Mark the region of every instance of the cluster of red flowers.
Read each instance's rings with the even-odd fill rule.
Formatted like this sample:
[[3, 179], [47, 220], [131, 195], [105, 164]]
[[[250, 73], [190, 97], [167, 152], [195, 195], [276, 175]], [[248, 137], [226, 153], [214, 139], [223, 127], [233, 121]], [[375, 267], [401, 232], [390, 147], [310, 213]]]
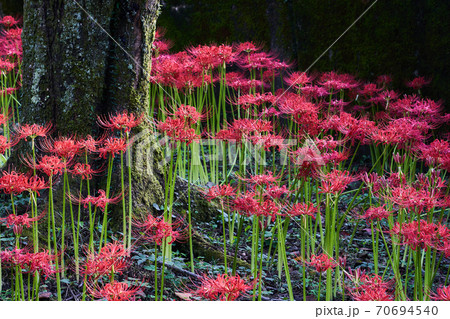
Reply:
[[35, 222], [41, 219], [47, 212], [48, 211], [44, 211], [43, 213], [36, 217], [32, 218], [31, 219], [27, 213], [26, 213], [22, 215], [17, 215], [11, 214], [9, 215], [5, 218], [0, 218], [0, 222], [1, 221], [5, 222], [7, 227], [9, 227], [13, 229], [14, 234], [19, 235], [23, 232], [23, 227], [30, 228], [32, 222]]
[[89, 293], [95, 298], [100, 299], [105, 299], [108, 301], [134, 301], [136, 296], [140, 290], [140, 286], [134, 287], [129, 286], [127, 283], [123, 282], [112, 281], [112, 282], [104, 284], [102, 287], [98, 286], [92, 287], [88, 286]]
[[350, 287], [349, 291], [352, 297], [356, 301], [394, 301], [394, 296], [390, 292], [392, 284], [391, 282], [384, 282], [381, 276], [375, 274], [369, 275], [358, 270], [354, 274], [350, 272], [350, 277], [355, 287]]
[[107, 244], [97, 253], [92, 252], [88, 253], [86, 260], [81, 267], [82, 272], [87, 275], [96, 280], [103, 276], [111, 276], [116, 273], [121, 274], [124, 270], [128, 268], [129, 264], [129, 251], [124, 248], [122, 243], [117, 242], [113, 242]]
[[422, 220], [414, 221], [407, 223], [396, 223], [391, 230], [392, 233], [398, 236], [401, 244], [403, 245], [407, 245], [415, 251], [418, 247], [426, 250], [430, 248], [442, 249], [450, 240], [450, 231], [447, 226], [440, 224], [436, 224]]
[[199, 138], [200, 136], [196, 134], [193, 126], [197, 124], [201, 117], [201, 115], [194, 107], [187, 105], [182, 105], [174, 112], [173, 117], [169, 117], [163, 122], [157, 123], [157, 129], [164, 133], [174, 141], [184, 142], [188, 145]]
[[6, 250], [0, 251], [0, 259], [2, 263], [2, 266], [11, 267], [18, 267], [27, 273], [33, 273], [38, 272], [46, 277], [46, 278], [54, 275], [56, 271], [54, 263], [56, 256], [52, 255], [47, 251], [44, 251], [35, 253], [31, 253], [24, 249], [15, 249], [13, 250]]
[[161, 245], [165, 242], [171, 244], [177, 240], [184, 239], [184, 230], [179, 227], [181, 222], [171, 223], [165, 221], [162, 216], [158, 217], [148, 214], [146, 219], [143, 221], [135, 220], [134, 225], [142, 232], [141, 236], [145, 241], [152, 242], [156, 243], [157, 245]]
[[201, 281], [201, 286], [198, 287], [197, 290], [193, 291], [192, 294], [210, 300], [233, 301], [239, 297], [243, 295], [254, 287], [254, 283], [246, 283], [239, 275], [233, 276], [223, 274], [216, 277], [218, 278], [211, 278], [204, 276]]
[[301, 261], [306, 263], [306, 264], [315, 268], [317, 272], [321, 273], [334, 268], [339, 265], [338, 264], [338, 263], [326, 254], [324, 253], [323, 253], [319, 255], [311, 255], [310, 261], [303, 261], [298, 258], [297, 259]]

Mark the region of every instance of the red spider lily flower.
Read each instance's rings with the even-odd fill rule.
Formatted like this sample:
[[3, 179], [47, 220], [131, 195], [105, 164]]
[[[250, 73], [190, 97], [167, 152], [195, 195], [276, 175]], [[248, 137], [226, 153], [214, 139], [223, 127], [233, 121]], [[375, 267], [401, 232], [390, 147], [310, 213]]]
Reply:
[[104, 212], [107, 204], [115, 204], [119, 202], [122, 198], [122, 193], [121, 193], [116, 196], [112, 196], [114, 197], [107, 198], [106, 193], [104, 190], [99, 190], [97, 191], [99, 195], [98, 197], [88, 195], [86, 198], [78, 198], [72, 195], [70, 197], [71, 200], [76, 203], [83, 204], [85, 208], [87, 208], [89, 204], [90, 204], [100, 209]]
[[286, 186], [287, 185], [282, 185], [281, 187], [276, 185], [269, 185], [264, 191], [263, 196], [270, 199], [279, 199], [284, 195], [292, 193], [292, 191], [288, 190]]
[[85, 139], [80, 139], [78, 142], [82, 151], [83, 149], [84, 151], [89, 153], [93, 153], [97, 152], [97, 149], [98, 145], [102, 144], [104, 139], [102, 138], [98, 139], [100, 140], [95, 140], [92, 136], [88, 135]]
[[364, 85], [362, 89], [358, 89], [357, 91], [359, 95], [366, 96], [373, 96], [377, 94], [381, 89], [377, 87], [378, 86], [374, 83], [368, 83]]
[[8, 142], [8, 140], [6, 136], [0, 135], [0, 154], [4, 154], [6, 151], [7, 150], [11, 148], [14, 144], [13, 142]]
[[419, 158], [425, 160], [426, 164], [432, 166], [436, 166], [440, 164], [445, 159], [450, 158], [450, 144], [448, 141], [436, 139], [428, 145], [422, 144], [418, 147], [419, 154]]
[[76, 163], [71, 171], [71, 173], [75, 176], [81, 176], [83, 180], [84, 179], [88, 179], [88, 180], [92, 179], [93, 175], [94, 175], [100, 172], [101, 170], [93, 170], [89, 164], [81, 163]]
[[29, 136], [29, 138], [34, 139], [37, 137], [46, 137], [49, 132], [51, 129], [52, 125], [50, 124], [43, 126], [36, 124], [23, 124], [15, 128], [16, 136], [16, 138], [26, 140]]
[[[4, 115], [4, 114], [0, 114], [0, 125], [2, 125], [6, 124], [6, 123], [8, 119], [9, 118]], [[1, 70], [1, 65], [0, 68]]]
[[60, 157], [65, 160], [69, 160], [78, 154], [81, 150], [81, 146], [78, 141], [70, 137], [61, 137], [56, 140], [50, 139], [46, 139], [41, 142], [41, 147], [43, 151], [51, 153]]
[[239, 212], [249, 215], [253, 214], [256, 210], [259, 204], [257, 200], [255, 198], [255, 193], [252, 192], [248, 192], [244, 194], [237, 198], [232, 201], [234, 210], [236, 210]]
[[100, 153], [100, 157], [104, 158], [105, 159], [109, 156], [116, 157], [114, 156], [120, 153], [120, 152], [124, 152], [127, 150], [128, 144], [127, 144], [125, 139], [123, 138], [111, 137], [104, 139], [102, 147], [98, 148], [98, 152]]
[[30, 176], [32, 177], [28, 177], [24, 184], [24, 187], [30, 192], [36, 193], [39, 197], [40, 195], [39, 191], [45, 189], [49, 188], [48, 184], [40, 177], [38, 176]]
[[0, 24], [7, 28], [11, 28], [18, 25], [20, 23], [20, 19], [17, 19], [17, 21], [14, 17], [10, 16], [5, 16], [0, 20]]
[[340, 193], [345, 190], [346, 186], [357, 179], [349, 174], [351, 172], [345, 171], [334, 170], [327, 174], [322, 174], [322, 178], [321, 189], [320, 193], [331, 193], [336, 194]]
[[403, 224], [396, 223], [391, 230], [391, 233], [399, 236], [400, 244], [409, 246], [415, 251], [418, 247], [426, 250], [429, 248], [442, 248], [443, 244], [450, 239], [450, 230], [446, 226], [439, 224], [429, 223], [425, 220], [421, 220], [417, 221], [413, 221], [409, 223], [401, 223]]
[[258, 203], [255, 210], [249, 214], [247, 215], [270, 217], [272, 221], [274, 221], [276, 217], [276, 215], [280, 215], [280, 212], [281, 208], [278, 204], [271, 200], [265, 199], [262, 203]]
[[258, 106], [268, 103], [271, 105], [277, 100], [277, 97], [272, 94], [273, 93], [268, 92], [261, 94], [262, 93], [249, 94], [240, 96], [235, 103], [236, 105], [240, 105], [244, 110], [248, 109], [249, 107], [257, 105]]
[[249, 291], [254, 288], [254, 283], [247, 283], [238, 275], [234, 276], [230, 276], [226, 274], [222, 274], [217, 276], [217, 278], [209, 278], [205, 274], [201, 281], [201, 285], [194, 291], [190, 292], [193, 294], [200, 297], [210, 300], [233, 301], [242, 295], [246, 294]]
[[413, 79], [413, 80], [406, 83], [406, 86], [412, 88], [416, 90], [418, 90], [425, 86], [430, 84], [431, 83], [431, 79], [427, 79], [424, 77], [417, 77]]
[[132, 113], [128, 113], [126, 110], [120, 113], [116, 113], [115, 115], [108, 115], [108, 117], [103, 117], [99, 116], [97, 120], [100, 126], [109, 129], [123, 130], [126, 132], [130, 132], [132, 128], [136, 127], [141, 123], [144, 117], [144, 113], [138, 116]]
[[312, 203], [306, 204], [308, 203], [296, 203], [287, 211], [287, 215], [291, 217], [298, 216], [309, 216], [313, 218], [315, 221], [318, 210]]
[[390, 290], [391, 282], [384, 282], [381, 276], [375, 274], [373, 275], [367, 275], [357, 270], [357, 275], [351, 278], [354, 283], [355, 281], [356, 287], [350, 288], [349, 289], [350, 294], [355, 301], [394, 301], [394, 296], [387, 291]]
[[35, 253], [31, 253], [26, 250], [28, 249], [16, 249], [10, 250], [0, 251], [0, 258], [4, 266], [10, 267], [14, 267], [18, 266], [26, 273], [33, 273], [38, 272], [43, 275], [47, 278], [52, 276], [57, 273], [54, 264], [54, 262], [57, 257], [58, 256], [52, 255], [47, 251], [44, 251]]
[[27, 166], [31, 168], [43, 171], [46, 175], [51, 176], [61, 174], [67, 167], [68, 163], [57, 156], [52, 156], [44, 155], [37, 164], [34, 160], [30, 158], [24, 158], [23, 160]]
[[184, 126], [187, 127], [191, 127], [196, 124], [198, 123], [202, 116], [201, 113], [198, 112], [195, 107], [183, 104], [181, 104], [177, 110], [173, 114], [175, 118], [182, 119], [184, 122]]
[[437, 288], [437, 292], [429, 295], [432, 300], [441, 301], [450, 301], [450, 286], [442, 286], [444, 287]]
[[207, 192], [204, 193], [206, 198], [209, 202], [217, 198], [222, 201], [227, 197], [231, 197], [236, 195], [236, 191], [235, 190], [232, 186], [228, 185], [215, 185], [211, 187], [210, 187]]
[[7, 227], [12, 228], [15, 235], [21, 235], [23, 230], [23, 227], [29, 228], [31, 227], [31, 223], [40, 220], [47, 212], [48, 211], [43, 211], [40, 215], [34, 218], [30, 218], [28, 214], [18, 215], [11, 214], [9, 215], [5, 218], [0, 218], [0, 222], [1, 221], [5, 222]]
[[277, 181], [280, 177], [278, 176], [273, 176], [273, 172], [268, 172], [268, 174], [266, 174], [254, 175], [249, 178], [246, 178], [239, 176], [238, 177], [240, 180], [251, 183], [257, 186], [263, 186], [263, 185], [267, 186], [270, 184], [276, 183]]
[[0, 179], [0, 189], [6, 194], [10, 194], [17, 195], [27, 190], [26, 186], [27, 184], [27, 178], [25, 174], [14, 172], [16, 171], [6, 172], [8, 171], [3, 171], [1, 176]]
[[252, 42], [242, 42], [244, 43], [239, 43], [234, 45], [235, 47], [235, 51], [238, 53], [244, 52], [248, 53], [260, 51], [261, 50], [263, 46], [260, 44], [256, 44]]
[[284, 79], [285, 83], [291, 87], [298, 88], [300, 88], [312, 82], [312, 78], [308, 76], [305, 72], [292, 72], [288, 77]]
[[16, 66], [14, 63], [4, 60], [3, 61], [0, 57], [0, 72], [3, 73], [8, 73], [15, 69], [15, 65]]
[[87, 257], [85, 262], [81, 265], [83, 273], [97, 279], [105, 275], [110, 276], [114, 273], [120, 274], [129, 267], [129, 250], [123, 248], [123, 244], [116, 241], [115, 242], [109, 243], [102, 247], [98, 253], [88, 253]]
[[371, 207], [361, 216], [360, 217], [361, 219], [365, 219], [367, 222], [376, 220], [380, 220], [386, 218], [387, 218], [392, 215], [393, 212], [385, 209], [385, 205], [378, 207]]
[[[330, 269], [332, 269], [339, 265], [338, 264], [338, 263], [326, 254], [322, 253], [324, 254], [316, 255], [311, 255], [311, 258], [309, 262], [305, 261], [306, 264], [312, 266], [316, 269], [317, 272], [324, 272]], [[301, 257], [298, 257], [297, 260], [301, 261]]]
[[381, 86], [385, 86], [390, 83], [392, 82], [392, 77], [389, 75], [379, 75], [376, 80], [377, 84]]
[[134, 301], [136, 296], [141, 289], [141, 286], [133, 287], [128, 286], [128, 283], [114, 281], [110, 283], [106, 283], [103, 287], [92, 288], [88, 286], [89, 293], [95, 298], [100, 299], [105, 299], [108, 301]]
[[165, 242], [172, 244], [177, 240], [184, 239], [184, 229], [180, 229], [179, 225], [181, 224], [181, 221], [170, 223], [166, 222], [161, 216], [156, 218], [149, 214], [145, 221], [135, 221], [134, 225], [141, 230], [144, 234], [140, 235], [147, 241], [156, 243], [157, 245], [161, 245]]
[[407, 185], [402, 185], [404, 186], [392, 187], [391, 196], [388, 196], [389, 200], [398, 205], [404, 208], [411, 210], [415, 210], [421, 212], [424, 210], [430, 211], [433, 208], [439, 206], [441, 202], [439, 194], [434, 193], [429, 190], [425, 188], [419, 189], [418, 190], [411, 186]]
[[185, 119], [181, 118], [172, 118], [168, 117], [165, 122], [161, 122], [157, 123], [157, 129], [164, 133], [174, 141], [184, 142], [188, 145], [200, 137], [195, 133], [195, 129], [186, 127]]
[[268, 151], [272, 147], [278, 147], [278, 150], [282, 150], [288, 146], [284, 144], [285, 138], [281, 135], [276, 135], [269, 133], [266, 135], [259, 135], [251, 136], [249, 137], [253, 144], [258, 146], [262, 145], [264, 149], [264, 150]]

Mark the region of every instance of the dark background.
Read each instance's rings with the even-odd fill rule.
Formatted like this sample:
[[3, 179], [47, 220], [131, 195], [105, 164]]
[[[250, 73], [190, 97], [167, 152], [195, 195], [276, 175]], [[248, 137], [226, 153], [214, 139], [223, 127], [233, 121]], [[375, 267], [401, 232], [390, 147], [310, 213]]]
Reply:
[[[189, 45], [251, 41], [263, 43], [267, 49], [278, 53], [281, 58], [296, 62], [296, 67], [301, 70], [306, 68], [367, 8], [372, 4], [374, 0], [264, 0], [258, 1], [238, 0], [205, 0], [201, 1], [185, 0], [162, 0], [162, 12], [157, 24], [167, 30], [166, 37], [174, 42], [174, 51], [181, 50]], [[450, 112], [450, 0], [379, 0], [314, 66], [311, 70], [322, 71], [333, 70], [355, 74], [364, 79], [372, 80], [381, 74], [389, 74], [393, 77], [395, 87], [407, 93], [413, 92], [404, 88], [404, 82], [416, 76], [432, 77], [432, 84], [422, 91], [425, 96], [446, 101], [446, 109]], [[0, 0], [4, 14], [20, 14], [23, 0]]]

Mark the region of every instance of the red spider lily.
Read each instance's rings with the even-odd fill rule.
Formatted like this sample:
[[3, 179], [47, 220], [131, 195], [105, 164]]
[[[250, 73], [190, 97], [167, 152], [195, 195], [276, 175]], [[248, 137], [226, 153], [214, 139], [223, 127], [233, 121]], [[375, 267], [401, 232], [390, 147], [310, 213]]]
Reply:
[[433, 300], [440, 301], [450, 301], [450, 286], [443, 286], [439, 288], [437, 288], [437, 293], [430, 294], [430, 298]]
[[246, 178], [239, 176], [238, 177], [240, 180], [254, 184], [256, 186], [267, 186], [270, 184], [276, 183], [277, 181], [280, 177], [278, 176], [273, 176], [273, 172], [268, 172], [268, 174], [264, 174], [254, 175], [249, 178]]
[[23, 160], [27, 166], [31, 168], [43, 171], [46, 175], [51, 176], [61, 174], [67, 167], [68, 163], [57, 156], [52, 156], [44, 155], [37, 164], [34, 160], [30, 158], [24, 158]]
[[232, 201], [234, 210], [236, 210], [245, 214], [250, 215], [255, 212], [257, 207], [259, 203], [258, 202], [255, 198], [255, 193], [253, 192], [246, 192], [246, 193], [237, 198]]
[[427, 85], [431, 83], [431, 79], [427, 79], [424, 77], [417, 77], [413, 79], [413, 80], [406, 83], [406, 86], [412, 88], [416, 90], [418, 90]]
[[5, 72], [7, 73], [13, 71], [16, 65], [13, 63], [8, 61], [2, 60], [0, 57], [0, 70], [2, 73]]
[[315, 221], [318, 210], [312, 203], [306, 204], [308, 203], [296, 203], [287, 211], [287, 215], [291, 217], [298, 216], [309, 216], [313, 218]]
[[20, 23], [20, 19], [17, 19], [17, 21], [14, 17], [10, 16], [5, 16], [0, 20], [0, 24], [7, 28], [11, 28], [18, 25]]
[[426, 250], [429, 248], [442, 248], [443, 244], [450, 239], [450, 230], [446, 226], [439, 224], [429, 223], [425, 220], [418, 221], [413, 221], [409, 223], [401, 223], [403, 224], [396, 223], [391, 230], [391, 233], [399, 236], [400, 244], [409, 246], [415, 251], [418, 247]]
[[8, 142], [8, 140], [6, 136], [0, 135], [0, 154], [3, 154], [14, 145], [14, 142]]
[[428, 165], [432, 166], [436, 166], [443, 162], [446, 159], [450, 157], [450, 145], [448, 141], [436, 139], [428, 145], [424, 144], [420, 145], [418, 148], [419, 153], [419, 157], [424, 160]]
[[218, 46], [214, 45], [206, 46], [208, 45], [198, 45], [200, 46], [188, 48], [188, 51], [194, 58], [197, 63], [204, 69], [211, 69], [224, 64], [225, 63], [229, 63], [234, 61], [236, 54], [233, 50], [231, 46], [222, 45]]
[[72, 195], [70, 197], [71, 200], [76, 203], [83, 204], [85, 208], [87, 208], [89, 204], [90, 204], [100, 209], [104, 212], [107, 204], [115, 204], [119, 202], [122, 198], [122, 193], [121, 193], [114, 197], [107, 198], [106, 193], [104, 190], [98, 190], [99, 197], [98, 195], [97, 197], [88, 195], [86, 198], [78, 198]]
[[114, 273], [120, 274], [129, 267], [129, 250], [123, 248], [123, 244], [116, 241], [111, 243], [106, 244], [98, 253], [88, 253], [86, 260], [81, 267], [83, 273], [97, 279], [105, 275], [110, 276]]
[[312, 82], [312, 78], [308, 76], [305, 72], [292, 72], [288, 77], [284, 79], [285, 83], [291, 87], [299, 88], [311, 83]]
[[0, 257], [2, 264], [9, 267], [13, 267], [17, 266], [21, 268], [24, 272], [29, 273], [33, 273], [38, 272], [43, 275], [47, 278], [53, 276], [56, 272], [54, 262], [57, 257], [58, 256], [52, 255], [47, 251], [45, 251], [34, 253], [30, 253], [25, 249], [16, 249], [10, 250], [0, 251]]
[[217, 278], [210, 278], [205, 275], [201, 280], [201, 284], [196, 290], [191, 292], [193, 294], [200, 297], [210, 300], [233, 301], [242, 295], [246, 294], [249, 291], [254, 288], [254, 283], [247, 283], [238, 275], [234, 276], [230, 276], [226, 274], [222, 274], [217, 276]]
[[185, 119], [179, 118], [172, 118], [168, 117], [165, 122], [161, 122], [157, 123], [157, 129], [166, 134], [174, 141], [184, 142], [188, 145], [200, 137], [195, 133], [195, 129], [186, 127]]
[[365, 219], [367, 222], [376, 220], [380, 220], [386, 218], [387, 218], [392, 215], [393, 212], [385, 209], [385, 205], [378, 207], [371, 207], [361, 216], [360, 217], [361, 219]]
[[292, 116], [294, 121], [299, 125], [299, 132], [306, 133], [312, 135], [316, 135], [320, 132], [320, 128], [319, 109], [317, 105], [306, 100], [306, 98], [302, 96], [292, 93], [288, 93], [278, 100], [277, 104], [281, 113], [287, 115]]
[[236, 191], [235, 190], [232, 186], [228, 185], [217, 185], [210, 187], [206, 193], [205, 191], [205, 196], [208, 201], [215, 200], [213, 199], [220, 198], [218, 199], [222, 201], [227, 197], [231, 197], [236, 195]]
[[25, 182], [24, 187], [30, 192], [36, 193], [39, 197], [40, 195], [39, 191], [45, 189], [49, 188], [48, 184], [40, 177], [36, 176], [31, 176], [30, 178], [29, 176]]
[[19, 89], [20, 88], [13, 87], [9, 87], [11, 88], [7, 88], [4, 90], [0, 90], [0, 97], [6, 97], [11, 95]]
[[255, 210], [249, 214], [247, 215], [270, 217], [272, 221], [274, 221], [276, 217], [276, 215], [280, 215], [280, 211], [281, 209], [280, 205], [271, 200], [266, 199], [255, 207]]
[[392, 82], [392, 77], [389, 75], [379, 75], [376, 80], [377, 84], [381, 86], [385, 86], [390, 83]]
[[125, 152], [127, 150], [128, 144], [127, 145], [125, 138], [109, 137], [104, 140], [102, 144], [102, 147], [98, 148], [98, 152], [100, 153], [100, 157], [104, 158], [105, 160], [108, 156], [112, 156], [113, 158], [121, 152]]
[[138, 116], [132, 113], [128, 113], [126, 110], [121, 113], [117, 113], [114, 115], [108, 115], [108, 117], [103, 117], [99, 116], [97, 120], [100, 126], [109, 129], [123, 130], [126, 132], [130, 132], [132, 128], [136, 127], [141, 123], [144, 117], [144, 113]]
[[69, 160], [79, 153], [81, 149], [81, 146], [78, 141], [73, 138], [69, 137], [61, 137], [56, 140], [50, 139], [46, 139], [41, 142], [41, 147], [43, 151], [51, 153], [60, 157], [65, 160]]
[[379, 129], [373, 133], [372, 138], [378, 145], [380, 143], [393, 145], [397, 144], [400, 148], [404, 148], [406, 146], [414, 146], [422, 144], [425, 138], [425, 136], [432, 127], [427, 122], [423, 121], [419, 121], [409, 118], [401, 118], [392, 121], [383, 129]]
[[184, 239], [184, 229], [179, 228], [181, 221], [173, 223], [169, 223], [165, 221], [161, 216], [156, 218], [149, 214], [145, 221], [135, 221], [134, 225], [141, 230], [144, 234], [140, 235], [147, 241], [156, 243], [158, 245], [162, 245], [165, 241], [169, 244], [173, 243], [177, 240]]
[[30, 224], [39, 220], [47, 213], [47, 211], [43, 211], [40, 215], [34, 218], [30, 218], [28, 214], [18, 215], [11, 214], [9, 215], [5, 218], [0, 218], [0, 222], [1, 221], [5, 222], [7, 227], [12, 228], [15, 235], [19, 235], [23, 232], [23, 227], [29, 228], [33, 225]]
[[88, 135], [85, 139], [80, 139], [78, 142], [80, 146], [81, 150], [83, 150], [87, 152], [93, 153], [97, 152], [97, 149], [98, 145], [102, 144], [104, 139], [102, 138], [98, 139], [100, 140], [95, 140], [92, 136]]
[[282, 185], [281, 187], [276, 185], [269, 185], [264, 191], [263, 196], [270, 199], [279, 199], [284, 195], [292, 193], [292, 191], [288, 190], [286, 186], [287, 185]]
[[49, 132], [51, 129], [52, 125], [50, 124], [43, 126], [36, 124], [22, 124], [22, 125], [15, 128], [16, 136], [17, 139], [22, 139], [26, 140], [28, 137], [32, 139], [34, 139], [37, 137], [46, 137]]
[[196, 109], [195, 107], [183, 104], [181, 104], [177, 110], [173, 114], [175, 118], [182, 119], [184, 122], [184, 126], [187, 127], [191, 127], [196, 124], [198, 123], [202, 116]]
[[[4, 114], [0, 114], [0, 125], [2, 125], [6, 124], [7, 120], [8, 122], [8, 116], [7, 118]], [[0, 68], [1, 70], [1, 65]]]
[[[337, 262], [327, 255], [323, 253], [324, 254], [316, 255], [311, 255], [311, 258], [309, 262], [305, 261], [304, 262], [308, 265], [313, 266], [316, 270], [318, 272], [324, 272], [330, 269], [332, 269], [339, 265], [338, 264]], [[302, 258], [298, 257], [297, 260], [300, 260]]]
[[365, 119], [357, 119], [353, 117], [349, 113], [341, 112], [339, 116], [335, 115], [332, 116], [327, 119], [327, 121], [322, 125], [328, 129], [336, 130], [344, 135], [349, 139], [353, 141], [359, 141], [363, 144], [368, 144], [370, 141], [370, 136], [376, 132], [377, 128], [375, 122]]
[[368, 275], [358, 270], [356, 273], [356, 276], [352, 276], [352, 272], [350, 272], [351, 279], [356, 285], [356, 287], [349, 288], [350, 294], [354, 300], [359, 301], [393, 301], [394, 298], [388, 291], [391, 285], [391, 282], [383, 282], [382, 277], [376, 274], [372, 275]]
[[419, 189], [418, 190], [411, 186], [407, 185], [402, 185], [404, 186], [392, 187], [391, 196], [388, 196], [389, 200], [403, 208], [420, 212], [424, 210], [430, 211], [433, 208], [439, 206], [441, 202], [438, 194], [436, 194], [425, 188]]
[[245, 110], [249, 108], [251, 106], [258, 105], [258, 106], [262, 105], [266, 103], [273, 104], [276, 100], [278, 98], [271, 93], [269, 92], [261, 94], [259, 93], [243, 95], [238, 98], [235, 104], [240, 105]]
[[27, 190], [26, 186], [27, 184], [27, 178], [25, 174], [14, 172], [16, 171], [6, 172], [8, 171], [3, 171], [1, 176], [0, 179], [0, 189], [6, 194], [10, 194], [17, 195]]
[[108, 301], [134, 301], [136, 296], [140, 290], [142, 286], [134, 287], [130, 287], [126, 282], [120, 282], [114, 281], [110, 283], [106, 283], [103, 287], [92, 288], [88, 286], [89, 293], [95, 298], [101, 299], [105, 299]]
[[71, 173], [75, 176], [81, 176], [83, 180], [84, 179], [88, 179], [88, 180], [92, 179], [93, 175], [94, 175], [100, 172], [101, 170], [93, 170], [89, 164], [81, 163], [76, 163], [71, 171]]
[[235, 49], [237, 53], [245, 52], [247, 53], [260, 51], [261, 50], [263, 46], [259, 44], [256, 44], [252, 42], [242, 42], [244, 43], [239, 43], [234, 45], [236, 49]]
[[334, 170], [327, 174], [322, 174], [322, 178], [321, 189], [320, 193], [330, 193], [337, 194], [345, 190], [346, 186], [357, 179], [349, 174], [351, 172], [345, 171]]

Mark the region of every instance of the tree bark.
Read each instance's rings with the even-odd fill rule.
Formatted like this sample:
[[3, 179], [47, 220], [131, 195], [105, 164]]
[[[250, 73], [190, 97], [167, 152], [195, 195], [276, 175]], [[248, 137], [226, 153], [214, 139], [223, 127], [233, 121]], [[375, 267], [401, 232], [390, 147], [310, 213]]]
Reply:
[[[148, 73], [151, 67], [151, 51], [160, 4], [158, 0], [24, 0], [24, 8], [23, 47], [24, 51], [23, 65], [22, 122], [43, 124], [53, 122], [55, 134], [83, 136], [89, 134], [98, 134], [99, 130], [96, 124], [97, 115], [111, 113], [125, 109], [131, 112], [148, 114], [149, 90]], [[156, 202], [162, 203], [163, 193], [161, 183], [162, 169], [157, 160], [136, 166], [132, 160], [133, 204], [139, 211]], [[146, 122], [136, 129], [140, 142], [151, 139], [151, 131]], [[158, 149], [153, 149], [152, 158], [162, 157]]]

